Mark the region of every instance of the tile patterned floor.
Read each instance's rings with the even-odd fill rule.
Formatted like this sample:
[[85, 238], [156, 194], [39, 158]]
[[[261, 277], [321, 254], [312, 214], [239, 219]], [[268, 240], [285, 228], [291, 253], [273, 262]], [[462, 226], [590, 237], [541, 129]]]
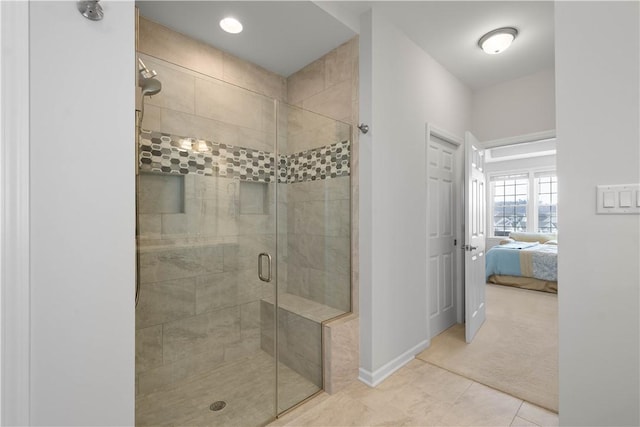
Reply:
[[347, 388], [333, 395], [324, 393], [272, 423], [271, 427], [282, 426], [558, 426], [558, 415], [420, 360], [415, 359], [399, 370], [375, 388], [371, 388], [360, 382], [356, 381]]
[[[136, 397], [136, 426], [259, 426], [271, 421], [275, 412], [275, 367], [273, 358], [264, 352], [260, 351], [251, 357], [227, 364], [195, 379], [180, 384], [173, 388]], [[279, 380], [281, 385], [279, 399], [281, 410], [288, 408], [319, 390], [317, 386], [284, 365], [279, 364]], [[213, 412], [208, 408], [216, 400], [224, 400], [228, 404], [222, 411]]]
[[[269, 425], [273, 427], [280, 426], [552, 426], [558, 426], [558, 415], [415, 358], [375, 388], [371, 388], [356, 380], [345, 389], [333, 395], [322, 393]], [[139, 397], [136, 403], [136, 426], [253, 426], [264, 425], [274, 411], [273, 380], [273, 359], [265, 353], [261, 352], [250, 358], [233, 363], [174, 389]], [[312, 394], [315, 386], [284, 366], [280, 366], [280, 375], [289, 396], [279, 396], [285, 406], [302, 396]], [[221, 397], [229, 403], [221, 412], [210, 412], [209, 404]]]

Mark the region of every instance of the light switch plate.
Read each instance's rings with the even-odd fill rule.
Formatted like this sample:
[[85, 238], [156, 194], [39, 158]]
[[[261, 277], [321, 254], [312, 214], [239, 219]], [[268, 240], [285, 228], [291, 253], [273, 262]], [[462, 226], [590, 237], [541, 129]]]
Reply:
[[627, 208], [631, 207], [632, 192], [629, 190], [623, 190], [619, 192], [619, 206]]
[[640, 184], [625, 184], [621, 185], [597, 185], [597, 201], [596, 212], [599, 214], [640, 214]]
[[603, 196], [603, 202], [602, 204], [604, 208], [615, 208], [616, 204], [616, 193], [613, 191], [604, 191]]

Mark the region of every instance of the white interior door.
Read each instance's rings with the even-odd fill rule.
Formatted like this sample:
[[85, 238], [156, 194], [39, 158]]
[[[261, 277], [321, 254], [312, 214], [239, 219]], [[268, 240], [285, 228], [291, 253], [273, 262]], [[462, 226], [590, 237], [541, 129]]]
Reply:
[[465, 334], [467, 343], [471, 342], [485, 320], [486, 305], [485, 298], [486, 279], [485, 274], [485, 255], [486, 222], [485, 218], [486, 206], [486, 188], [484, 170], [484, 155], [477, 140], [470, 132], [465, 133], [465, 242], [464, 248], [465, 276]]
[[456, 151], [458, 147], [430, 133], [427, 148], [427, 162], [428, 168], [427, 197], [429, 213], [428, 233], [429, 309], [429, 319], [430, 337], [434, 337], [456, 323], [456, 312], [455, 308], [456, 294], [455, 226], [456, 220], [455, 204], [456, 200], [455, 176], [456, 170]]

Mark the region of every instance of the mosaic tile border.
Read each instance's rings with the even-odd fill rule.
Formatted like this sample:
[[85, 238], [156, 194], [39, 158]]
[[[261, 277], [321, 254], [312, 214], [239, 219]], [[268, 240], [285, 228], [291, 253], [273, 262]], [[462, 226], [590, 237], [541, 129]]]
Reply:
[[273, 153], [208, 141], [201, 141], [210, 148], [210, 152], [199, 152], [192, 149], [179, 148], [184, 142], [192, 139], [160, 132], [142, 130], [140, 139], [139, 162], [139, 167], [141, 171], [166, 173], [171, 174], [193, 174], [224, 177], [256, 182], [275, 182], [275, 157]]
[[[139, 171], [184, 175], [191, 174], [232, 178], [248, 181], [269, 183], [275, 181], [275, 155], [271, 152], [184, 137], [155, 131], [142, 130], [139, 145]], [[350, 140], [330, 145], [287, 155], [278, 155], [278, 183], [292, 183], [327, 179], [337, 177], [350, 176]], [[209, 147], [207, 152], [191, 148], [192, 144]]]
[[325, 179], [345, 176], [349, 176], [350, 172], [350, 141], [347, 140], [327, 146], [304, 151], [286, 156], [286, 172], [282, 170], [283, 158], [280, 159], [279, 180], [284, 179], [284, 173], [286, 173], [286, 182], [291, 183], [320, 180]]

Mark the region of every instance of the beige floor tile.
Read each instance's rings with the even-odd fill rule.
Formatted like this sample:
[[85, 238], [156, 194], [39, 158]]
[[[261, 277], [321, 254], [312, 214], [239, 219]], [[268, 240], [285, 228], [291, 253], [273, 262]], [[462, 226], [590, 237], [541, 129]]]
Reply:
[[425, 363], [416, 369], [416, 376], [411, 383], [424, 393], [434, 397], [445, 403], [454, 403], [473, 383], [473, 381], [435, 366], [428, 363]]
[[538, 427], [538, 425], [525, 419], [516, 416], [511, 424], [511, 427]]
[[527, 402], [525, 401], [518, 412], [518, 417], [525, 419], [534, 423], [541, 426], [548, 427], [554, 427], [559, 425], [558, 414], [552, 412]]
[[509, 426], [514, 418], [518, 410], [523, 401], [478, 383], [473, 383], [460, 397], [451, 407], [451, 411], [445, 415], [442, 421], [442, 425], [459, 426]]
[[339, 393], [329, 398], [319, 405], [295, 419], [284, 425], [289, 426], [393, 426], [398, 426], [404, 424], [408, 419], [404, 413], [396, 408], [390, 406], [379, 408], [372, 408], [358, 400], [354, 399], [349, 396]]
[[[388, 378], [374, 389], [360, 382], [355, 382], [342, 391], [331, 396], [326, 395], [323, 402], [313, 407], [297, 409], [288, 414], [286, 419], [276, 421], [273, 426], [340, 426], [355, 425], [359, 426], [380, 425], [409, 426], [483, 426], [510, 426], [523, 401], [418, 360], [411, 362]], [[529, 420], [517, 419], [518, 425], [528, 425]]]

